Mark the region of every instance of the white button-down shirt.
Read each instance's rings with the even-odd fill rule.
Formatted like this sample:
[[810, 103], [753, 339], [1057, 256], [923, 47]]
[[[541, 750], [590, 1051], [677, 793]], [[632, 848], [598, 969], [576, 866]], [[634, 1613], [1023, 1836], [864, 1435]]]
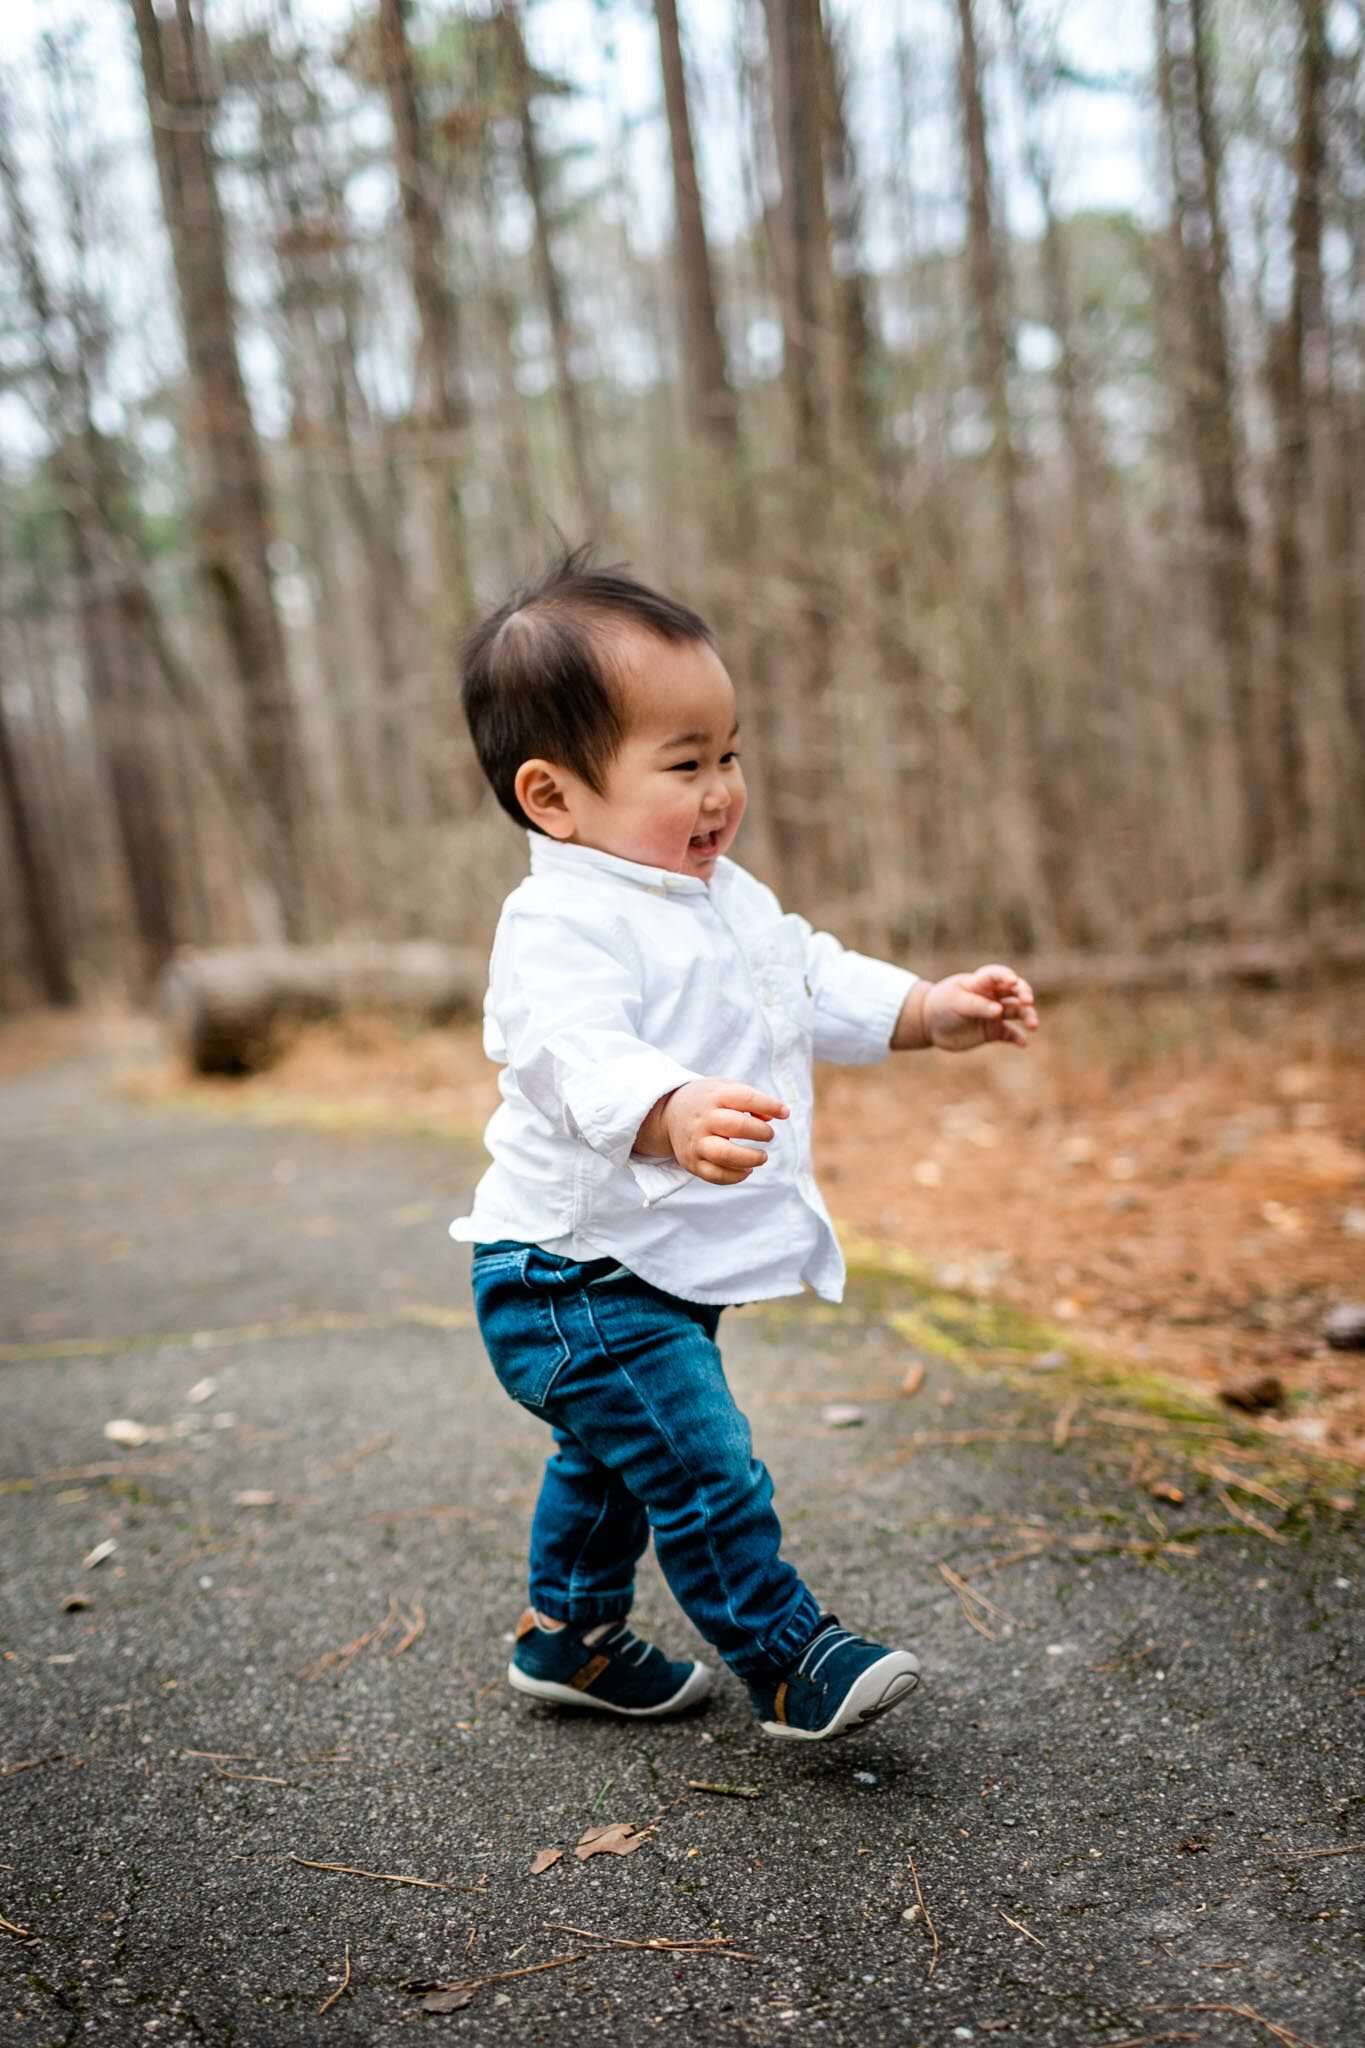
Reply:
[[[507, 897], [497, 929], [485, 1002], [484, 1049], [501, 1067], [501, 1103], [484, 1134], [493, 1161], [475, 1191], [471, 1212], [449, 1227], [457, 1241], [516, 1239], [580, 1260], [611, 1256], [660, 1289], [693, 1301], [726, 1305], [797, 1293], [807, 1284], [828, 1301], [842, 1298], [845, 1264], [811, 1169], [812, 1058], [862, 1064], [884, 1056], [914, 974], [845, 949], [781, 906], [770, 889], [724, 858], [708, 882], [532, 834], [530, 876]], [[788, 1105], [763, 1165], [738, 1186], [707, 1183], [674, 1163], [631, 1157], [639, 1125], [661, 1096], [697, 1078], [728, 1078], [774, 1093]]]

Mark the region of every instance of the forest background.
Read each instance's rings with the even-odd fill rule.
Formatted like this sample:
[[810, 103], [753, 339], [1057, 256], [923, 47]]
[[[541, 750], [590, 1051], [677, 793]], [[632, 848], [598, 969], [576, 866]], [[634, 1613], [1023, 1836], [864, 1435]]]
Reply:
[[951, 949], [1156, 954], [1179, 943], [1303, 937], [1327, 954], [1359, 910], [1365, 866], [1365, 662], [1360, 511], [1365, 384], [1365, 13], [1357, 0], [1144, 0], [1106, 19], [1088, 0], [910, 0], [871, 10], [812, 0], [712, 0], [679, 18], [673, 0], [449, 6], [397, 0], [349, 9], [323, 0], [74, 0], [12, 11], [0, 84], [0, 803], [11, 856], [0, 868], [0, 1007], [144, 987], [178, 945], [361, 934], [483, 943], [525, 850], [480, 783], [457, 712], [456, 648], [478, 611], [567, 539], [593, 538], [710, 615], [741, 694], [755, 802], [743, 856], [852, 941], [916, 960]]

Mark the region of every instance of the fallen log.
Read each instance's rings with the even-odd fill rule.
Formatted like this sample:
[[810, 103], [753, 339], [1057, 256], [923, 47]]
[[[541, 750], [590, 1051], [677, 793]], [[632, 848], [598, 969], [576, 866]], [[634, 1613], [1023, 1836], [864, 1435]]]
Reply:
[[316, 947], [262, 946], [182, 952], [165, 968], [157, 990], [160, 1013], [175, 1050], [196, 1073], [242, 1075], [269, 1067], [291, 1026], [364, 1009], [435, 1025], [478, 1011], [487, 974], [484, 957], [430, 942], [395, 943], [347, 943]]

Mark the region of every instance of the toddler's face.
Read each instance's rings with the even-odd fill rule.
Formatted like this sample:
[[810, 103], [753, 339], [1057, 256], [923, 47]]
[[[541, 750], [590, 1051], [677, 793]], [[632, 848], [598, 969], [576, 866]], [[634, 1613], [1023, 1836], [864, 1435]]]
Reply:
[[626, 707], [627, 735], [608, 767], [602, 796], [576, 783], [572, 793], [573, 841], [635, 862], [708, 879], [736, 836], [748, 798], [739, 759], [735, 692], [722, 662], [705, 643], [672, 645], [642, 631], [623, 638], [612, 647]]

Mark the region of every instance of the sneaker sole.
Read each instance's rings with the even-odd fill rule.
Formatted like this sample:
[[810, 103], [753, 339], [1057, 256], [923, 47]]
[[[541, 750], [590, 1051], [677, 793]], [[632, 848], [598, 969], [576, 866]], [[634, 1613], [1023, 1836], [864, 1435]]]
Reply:
[[588, 1692], [555, 1682], [534, 1678], [512, 1663], [508, 1667], [508, 1681], [513, 1689], [524, 1696], [542, 1701], [635, 1718], [652, 1718], [677, 1713], [695, 1704], [710, 1692], [711, 1670], [701, 1663], [694, 1663], [688, 1678], [678, 1692], [665, 1701], [651, 1707], [629, 1707], [618, 1705]]
[[768, 1720], [760, 1724], [764, 1733], [777, 1738], [804, 1740], [828, 1740], [856, 1732], [900, 1704], [918, 1685], [920, 1672], [917, 1660], [907, 1652], [892, 1652], [861, 1674], [841, 1703], [832, 1720], [821, 1729], [809, 1730]]

